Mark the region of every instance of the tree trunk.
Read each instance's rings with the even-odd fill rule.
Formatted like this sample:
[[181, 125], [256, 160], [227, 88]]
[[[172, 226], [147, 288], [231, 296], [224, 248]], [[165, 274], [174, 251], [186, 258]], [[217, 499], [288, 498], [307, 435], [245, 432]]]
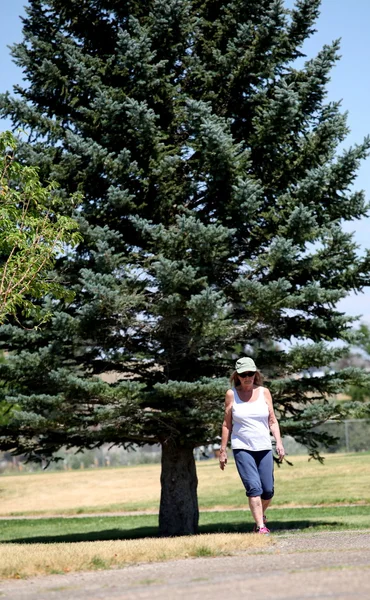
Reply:
[[197, 534], [199, 515], [197, 493], [197, 486], [198, 482], [193, 451], [193, 447], [180, 445], [175, 442], [164, 442], [162, 446], [161, 495], [159, 519], [159, 531], [161, 536], [175, 536]]

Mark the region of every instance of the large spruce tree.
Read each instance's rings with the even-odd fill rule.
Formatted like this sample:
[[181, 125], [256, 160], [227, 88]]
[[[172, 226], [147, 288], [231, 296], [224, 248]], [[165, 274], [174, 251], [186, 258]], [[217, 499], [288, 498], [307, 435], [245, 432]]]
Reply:
[[[89, 448], [105, 443], [124, 444], [162, 444], [160, 531], [164, 536], [196, 532], [198, 519], [197, 484], [193, 447], [213, 441], [220, 432], [226, 379], [238, 354], [253, 354], [271, 387], [282, 428], [316, 454], [314, 425], [340, 413], [340, 406], [328, 399], [361, 373], [352, 368], [320, 378], [296, 378], [301, 369], [328, 364], [343, 352], [333, 341], [348, 342], [351, 319], [336, 309], [339, 299], [369, 283], [370, 254], [360, 255], [351, 235], [343, 231], [343, 222], [364, 217], [369, 211], [362, 192], [351, 191], [358, 166], [369, 150], [370, 142], [337, 152], [349, 131], [339, 104], [326, 101], [326, 85], [338, 56], [338, 41], [324, 47], [317, 56], [304, 62], [301, 48], [318, 18], [320, 0], [298, 0], [290, 11], [281, 0], [30, 0], [23, 28], [24, 40], [11, 49], [16, 63], [23, 69], [26, 85], [1, 97], [0, 111], [30, 135], [22, 148], [24, 162], [38, 166], [42, 177], [59, 181], [61, 198], [81, 190], [85, 200], [77, 216], [84, 242], [57, 262], [60, 280], [76, 294], [72, 303], [45, 298], [45, 311], [52, 302], [55, 315], [49, 326], [37, 331], [11, 323], [1, 328], [2, 347], [10, 351], [8, 360], [0, 366], [0, 377], [6, 382], [7, 400], [17, 407], [1, 433], [1, 446], [35, 458], [54, 456], [62, 446]], [[116, 383], [107, 383], [101, 376], [109, 371], [118, 375]]]

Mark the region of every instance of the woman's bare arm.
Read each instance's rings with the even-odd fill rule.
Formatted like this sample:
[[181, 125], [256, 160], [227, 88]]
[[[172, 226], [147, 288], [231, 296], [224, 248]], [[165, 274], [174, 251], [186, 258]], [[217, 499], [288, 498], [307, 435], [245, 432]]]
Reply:
[[276, 450], [279, 456], [280, 460], [282, 460], [285, 454], [285, 452], [282, 441], [281, 437], [280, 428], [274, 411], [272, 398], [270, 391], [266, 388], [264, 388], [264, 396], [268, 406], [269, 410], [269, 427], [271, 432], [275, 439], [276, 443]]

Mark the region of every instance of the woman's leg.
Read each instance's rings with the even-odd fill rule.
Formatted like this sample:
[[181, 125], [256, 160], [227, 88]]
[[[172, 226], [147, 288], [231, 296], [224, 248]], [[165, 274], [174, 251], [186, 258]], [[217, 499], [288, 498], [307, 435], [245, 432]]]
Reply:
[[253, 517], [257, 527], [263, 527], [263, 511], [261, 497], [263, 490], [255, 458], [254, 453], [247, 450], [241, 450], [234, 450], [234, 456], [237, 469], [246, 491], [246, 495], [248, 496], [249, 506]]
[[274, 494], [274, 487], [273, 464], [273, 458], [272, 451], [264, 451], [258, 454], [260, 454], [257, 461], [257, 465], [262, 487], [263, 490], [261, 496], [262, 505], [263, 511], [263, 515], [265, 515], [267, 509], [271, 502], [271, 500]]
[[250, 510], [254, 519], [257, 528], [265, 527], [264, 526], [262, 501], [260, 496], [256, 496], [252, 497], [253, 496], [249, 497], [248, 498]]

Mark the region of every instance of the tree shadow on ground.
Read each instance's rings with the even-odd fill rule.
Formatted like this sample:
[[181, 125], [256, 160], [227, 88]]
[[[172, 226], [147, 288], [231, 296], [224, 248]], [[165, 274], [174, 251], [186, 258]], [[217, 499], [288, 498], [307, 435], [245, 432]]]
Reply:
[[[44, 543], [71, 543], [93, 541], [130, 540], [144, 538], [152, 538], [159, 537], [158, 527], [148, 526], [124, 530], [119, 528], [85, 532], [53, 535], [30, 535], [26, 537], [19, 537], [6, 540], [5, 543], [21, 543], [25, 544]], [[330, 529], [335, 528], [337, 529], [346, 526], [343, 523], [334, 521], [312, 521], [308, 520], [276, 521], [271, 520], [268, 525], [272, 532], [299, 530], [323, 528]], [[231, 523], [224, 522], [201, 525], [200, 524], [198, 534], [222, 533], [251, 533], [254, 525], [249, 522]]]
[[[272, 533], [277, 532], [293, 530], [302, 530], [309, 529], [313, 530], [319, 528], [336, 529], [344, 527], [343, 522], [335, 521], [325, 521], [323, 520], [313, 521], [306, 519], [308, 520], [295, 520], [287, 521], [269, 520], [268, 524], [267, 524]], [[218, 523], [203, 525], [199, 527], [199, 533], [251, 533], [253, 530], [253, 523], [249, 522], [241, 522], [239, 523]]]
[[158, 537], [158, 527], [141, 527], [128, 530], [119, 529], [119, 528], [96, 531], [71, 533], [58, 535], [46, 535], [21, 537], [8, 540], [5, 543], [23, 543], [27, 544], [40, 543], [71, 543], [76, 542], [99, 541], [124, 540], [136, 539], [152, 537]]

